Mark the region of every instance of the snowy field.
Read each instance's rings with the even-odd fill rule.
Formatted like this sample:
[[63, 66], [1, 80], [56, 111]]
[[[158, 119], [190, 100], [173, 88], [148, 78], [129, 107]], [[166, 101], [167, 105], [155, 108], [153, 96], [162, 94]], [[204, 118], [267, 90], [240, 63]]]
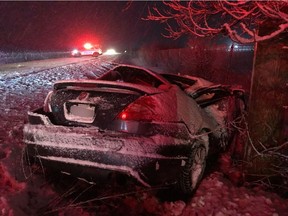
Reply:
[[180, 215], [209, 215], [222, 216], [227, 215], [268, 216], [287, 215], [288, 209], [288, 201], [273, 193], [267, 192], [260, 188], [252, 188], [245, 184], [237, 187], [229, 180], [225, 176], [216, 166], [208, 172], [193, 196], [189, 197], [176, 197], [165, 188], [143, 188], [131, 182], [124, 184], [116, 184], [115, 181], [90, 184], [78, 179], [63, 175], [55, 174], [40, 168], [26, 166], [23, 162], [23, 154], [22, 129], [27, 117], [27, 111], [35, 109], [42, 105], [46, 95], [56, 80], [67, 79], [76, 79], [99, 76], [108, 69], [116, 65], [115, 57], [102, 57], [75, 64], [70, 64], [43, 70], [32, 70], [21, 74], [21, 70], [7, 74], [4, 70], [0, 72], [0, 95], [1, 99], [0, 112], [0, 216], [57, 215], [81, 216], [94, 215], [169, 215], [173, 216]]

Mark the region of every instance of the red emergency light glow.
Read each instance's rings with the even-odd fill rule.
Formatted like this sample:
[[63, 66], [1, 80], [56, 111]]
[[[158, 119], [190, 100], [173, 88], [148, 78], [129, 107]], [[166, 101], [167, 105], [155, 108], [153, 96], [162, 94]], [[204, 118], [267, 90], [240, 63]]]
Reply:
[[84, 46], [85, 49], [91, 49], [93, 47], [91, 43], [85, 43]]

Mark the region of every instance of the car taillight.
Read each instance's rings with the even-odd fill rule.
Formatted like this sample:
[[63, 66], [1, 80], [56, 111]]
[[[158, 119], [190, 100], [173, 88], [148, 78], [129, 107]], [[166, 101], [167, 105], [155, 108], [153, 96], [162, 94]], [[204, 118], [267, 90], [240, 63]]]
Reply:
[[131, 104], [126, 107], [122, 112], [118, 114], [117, 118], [121, 120], [125, 120], [142, 121], [161, 121], [161, 117], [155, 112], [156, 108], [155, 100], [153, 98], [146, 96], [139, 98]]
[[52, 112], [51, 105], [50, 106], [51, 98], [53, 91], [50, 91], [47, 95], [45, 99], [43, 108], [44, 112]]

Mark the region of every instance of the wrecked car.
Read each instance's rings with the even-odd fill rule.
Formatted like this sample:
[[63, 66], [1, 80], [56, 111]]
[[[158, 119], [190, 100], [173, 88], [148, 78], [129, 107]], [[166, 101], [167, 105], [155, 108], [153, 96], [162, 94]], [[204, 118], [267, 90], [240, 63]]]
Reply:
[[196, 189], [204, 173], [207, 159], [212, 153], [222, 151], [229, 145], [234, 135], [233, 121], [240, 115], [244, 108], [243, 90], [229, 86], [217, 85], [203, 79], [184, 75], [160, 74], [144, 68], [130, 65], [119, 65], [105, 73], [97, 79], [77, 80], [66, 80], [55, 82], [53, 89], [47, 96], [42, 107], [36, 110], [28, 112], [28, 122], [24, 127], [24, 140], [27, 155], [44, 165], [86, 176], [103, 172], [118, 172], [134, 178], [143, 185], [148, 187], [160, 185], [178, 185], [181, 192], [190, 193]]

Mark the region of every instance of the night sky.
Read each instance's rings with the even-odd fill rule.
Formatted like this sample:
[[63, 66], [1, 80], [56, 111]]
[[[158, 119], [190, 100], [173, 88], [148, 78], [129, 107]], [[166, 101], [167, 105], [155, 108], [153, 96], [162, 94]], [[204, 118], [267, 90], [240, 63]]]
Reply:
[[156, 22], [140, 20], [147, 15], [148, 6], [156, 4], [160, 4], [160, 2], [146, 2], [132, 1], [131, 5], [127, 9], [127, 2], [121, 1], [98, 1], [78, 2], [74, 1], [66, 2], [47, 2], [36, 1], [32, 2], [0, 2], [0, 29], [1, 33], [0, 42], [0, 49], [51, 50], [69, 50], [82, 44], [87, 41], [101, 44], [103, 48], [115, 48], [121, 51], [122, 50], [136, 49], [153, 44], [156, 46], [181, 46], [182, 41], [174, 41], [170, 39], [164, 39], [161, 35], [164, 31], [165, 26]]

